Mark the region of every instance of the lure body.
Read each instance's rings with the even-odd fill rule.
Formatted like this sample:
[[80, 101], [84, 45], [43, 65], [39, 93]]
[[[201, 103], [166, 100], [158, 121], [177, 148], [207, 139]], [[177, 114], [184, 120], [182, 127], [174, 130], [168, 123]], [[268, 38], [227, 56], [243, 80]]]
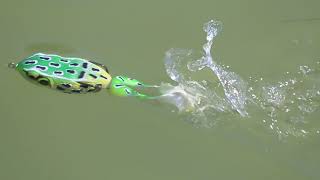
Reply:
[[95, 62], [80, 58], [62, 57], [62, 56], [51, 54], [37, 53], [21, 61], [15, 65], [8, 65], [16, 69], [24, 77], [31, 82], [67, 93], [82, 93], [97, 92], [103, 89], [108, 89], [113, 94], [119, 96], [134, 96], [142, 98], [153, 98], [139, 92], [134, 88], [145, 87], [156, 87], [154, 86], [149, 86], [137, 80], [123, 76], [117, 76], [112, 78], [106, 66]]
[[77, 93], [98, 92], [103, 88], [107, 88], [110, 83], [112, 79], [108, 72], [107, 68], [102, 65], [84, 59], [78, 58], [71, 58], [63, 57], [56, 55], [52, 55], [40, 53], [37, 53], [23, 60], [17, 64], [16, 68], [26, 79], [41, 85], [50, 87], [51, 88], [68, 93]]

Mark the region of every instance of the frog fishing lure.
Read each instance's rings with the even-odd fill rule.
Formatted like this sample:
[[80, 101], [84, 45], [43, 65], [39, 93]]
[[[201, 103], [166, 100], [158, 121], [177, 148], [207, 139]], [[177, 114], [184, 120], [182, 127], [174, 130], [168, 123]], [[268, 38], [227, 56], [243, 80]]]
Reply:
[[145, 99], [151, 99], [154, 97], [138, 92], [136, 89], [147, 87], [157, 87], [155, 86], [147, 85], [135, 79], [124, 76], [119, 76], [111, 77], [106, 66], [95, 62], [79, 58], [63, 57], [58, 55], [39, 53], [37, 53], [23, 60], [16, 64], [10, 62], [9, 67], [16, 69], [22, 76], [34, 83], [67, 93], [81, 93], [98, 92], [103, 89], [108, 89], [111, 94], [119, 96], [132, 96]]

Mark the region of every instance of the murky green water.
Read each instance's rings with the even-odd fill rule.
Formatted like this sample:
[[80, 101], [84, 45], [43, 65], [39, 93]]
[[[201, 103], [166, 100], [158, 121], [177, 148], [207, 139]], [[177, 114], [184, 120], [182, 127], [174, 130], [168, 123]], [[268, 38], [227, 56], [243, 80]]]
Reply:
[[[275, 117], [267, 113], [269, 106], [262, 112], [249, 104], [247, 108], [250, 117], [243, 118], [232, 113], [223, 113], [213, 117], [219, 119], [218, 123], [210, 128], [196, 128], [188, 119], [189, 115], [176, 113], [174, 108], [163, 103], [151, 104], [134, 99], [113, 97], [106, 93], [82, 95], [69, 95], [38, 87], [26, 81], [15, 72], [7, 68], [7, 62], [18, 61], [35, 52], [55, 53], [65, 56], [75, 56], [93, 59], [107, 65], [112, 73], [132, 76], [153, 84], [164, 82], [174, 83], [167, 76], [163, 60], [167, 51], [172, 48], [190, 48], [200, 52], [206, 36], [202, 30], [202, 25], [212, 19], [219, 19], [223, 24], [223, 30], [215, 40], [213, 50], [217, 63], [230, 66], [229, 71], [234, 72], [248, 82], [259, 79], [256, 87], [263, 87], [268, 90], [277, 82], [300, 77], [300, 66], [306, 65], [318, 73], [320, 56], [320, 14], [318, 10], [320, 1], [248, 1], [242, 0], [238, 2], [216, 1], [196, 1], [192, 2], [178, 1], [134, 1], [130, 2], [112, 1], [40, 1], [33, 0], [26, 2], [0, 1], [1, 38], [0, 47], [1, 56], [0, 131], [0, 179], [13, 180], [37, 180], [50, 179], [54, 180], [109, 179], [172, 180], [243, 179], [320, 179], [319, 165], [320, 159], [318, 155], [320, 149], [319, 96], [313, 96], [311, 113], [293, 114], [289, 117], [303, 115], [303, 123], [298, 125], [286, 124], [286, 114], [281, 106], [276, 120], [281, 122], [281, 128], [298, 129], [303, 135], [290, 134], [282, 136], [265, 122]], [[313, 81], [308, 81], [293, 92], [317, 92], [319, 88], [319, 74], [309, 76]], [[290, 99], [290, 94], [286, 94], [285, 98]], [[286, 71], [294, 74], [286, 75]]]

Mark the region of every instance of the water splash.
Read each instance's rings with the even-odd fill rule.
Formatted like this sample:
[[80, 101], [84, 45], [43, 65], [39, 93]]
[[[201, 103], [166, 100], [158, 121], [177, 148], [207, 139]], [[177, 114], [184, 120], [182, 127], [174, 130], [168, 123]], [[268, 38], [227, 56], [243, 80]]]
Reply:
[[224, 66], [218, 64], [216, 58], [211, 53], [211, 48], [216, 37], [222, 29], [222, 24], [218, 21], [212, 20], [204, 24], [203, 29], [206, 33], [206, 42], [203, 46], [203, 51], [199, 58], [196, 57], [196, 53], [192, 50], [188, 49], [171, 49], [166, 52], [165, 57], [165, 65], [166, 71], [169, 76], [175, 83], [174, 85], [167, 83], [162, 83], [159, 89], [163, 94], [159, 99], [164, 102], [174, 105], [182, 113], [186, 115], [188, 121], [200, 127], [212, 127], [218, 122], [228, 119], [237, 119], [240, 117], [247, 120], [262, 124], [269, 129], [281, 137], [285, 137], [290, 135], [297, 136], [304, 136], [314, 133], [320, 134], [320, 123], [309, 120], [319, 110], [320, 102], [320, 93], [319, 62], [312, 68], [306, 65], [300, 66], [297, 73], [285, 73], [283, 80], [273, 83], [268, 82], [261, 78], [252, 77], [246, 81], [234, 72]]
[[[246, 84], [237, 74], [228, 71], [214, 61], [210, 52], [214, 39], [222, 29], [222, 26], [220, 22], [211, 20], [204, 25], [203, 29], [207, 34], [207, 41], [203, 46], [204, 53], [202, 57], [194, 61], [194, 53], [192, 50], [182, 49], [171, 49], [166, 52], [165, 61], [165, 67], [168, 75], [173, 81], [178, 82], [176, 86], [168, 84], [162, 84], [160, 91], [164, 94], [161, 98], [161, 100], [174, 105], [178, 108], [180, 112], [191, 112], [193, 122], [201, 126], [209, 127], [214, 124], [214, 120], [208, 120], [220, 113], [227, 112], [237, 112], [242, 116], [247, 116], [246, 107]], [[201, 71], [206, 68], [209, 69], [217, 79], [219, 83], [218, 87], [206, 80], [198, 81], [192, 79], [192, 74], [198, 71]], [[223, 93], [218, 90], [221, 84]]]
[[276, 132], [279, 137], [286, 137], [291, 135], [298, 136], [306, 136], [310, 134], [319, 134], [320, 125], [318, 121], [314, 121], [316, 115], [317, 117], [317, 110], [319, 114], [320, 98], [320, 88], [319, 71], [315, 69], [319, 68], [319, 63], [312, 65], [316, 68], [314, 69], [307, 66], [300, 66], [298, 71], [295, 73], [290, 73], [288, 72], [284, 75], [283, 80], [273, 83], [267, 83], [265, 80], [261, 79], [250, 78], [249, 83], [251, 85], [249, 94], [252, 98], [252, 101], [258, 109], [257, 114], [250, 113], [255, 117], [258, 116], [264, 116], [263, 122], [267, 127]]

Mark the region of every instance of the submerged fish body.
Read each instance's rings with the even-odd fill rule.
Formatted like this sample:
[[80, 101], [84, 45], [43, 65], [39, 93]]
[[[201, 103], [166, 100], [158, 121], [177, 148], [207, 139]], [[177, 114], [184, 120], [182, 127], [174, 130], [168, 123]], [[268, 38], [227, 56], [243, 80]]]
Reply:
[[96, 92], [108, 87], [112, 79], [105, 66], [94, 62], [79, 58], [64, 57], [57, 55], [51, 54], [37, 53], [23, 60], [16, 64], [15, 69], [20, 72], [22, 76], [34, 83], [64, 92], [69, 93], [79, 93]]

